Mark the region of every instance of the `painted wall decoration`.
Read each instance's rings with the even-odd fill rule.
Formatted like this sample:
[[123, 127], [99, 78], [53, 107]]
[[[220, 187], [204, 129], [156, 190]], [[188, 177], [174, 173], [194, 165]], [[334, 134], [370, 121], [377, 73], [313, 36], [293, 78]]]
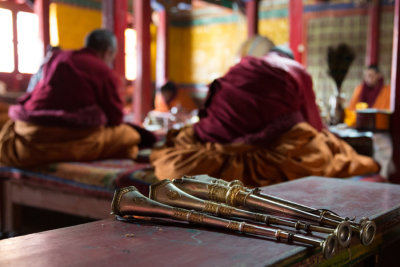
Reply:
[[[234, 64], [239, 46], [247, 37], [246, 19], [239, 7], [227, 8], [213, 6], [187, 15], [188, 11], [182, 15], [172, 16], [169, 27], [169, 78], [184, 88], [188, 88], [194, 92], [200, 92], [199, 96], [204, 97], [208, 85], [213, 79], [220, 77]], [[346, 0], [332, 1], [328, 4], [314, 0], [304, 0], [304, 37], [306, 50], [304, 54], [304, 62], [308, 70], [312, 75], [318, 102], [322, 105], [328, 106], [330, 97], [334, 91], [334, 84], [327, 74], [326, 55], [327, 47], [343, 42], [351, 44], [357, 52], [356, 58], [351, 67], [343, 85], [343, 92], [346, 99], [350, 97], [354, 88], [362, 80], [362, 73], [365, 63], [368, 17], [365, 3]], [[67, 49], [74, 49], [82, 46], [84, 37], [90, 30], [101, 26], [101, 0], [57, 0], [52, 3], [51, 27], [56, 30], [57, 35], [52, 35], [52, 41]], [[259, 4], [259, 33], [270, 38], [277, 44], [285, 44], [289, 43], [288, 0], [261, 0]], [[393, 3], [389, 0], [384, 0], [381, 14], [379, 64], [388, 84], [390, 77], [393, 24]], [[151, 29], [152, 79], [155, 80], [156, 33], [156, 29], [153, 24]]]
[[[203, 90], [203, 96], [205, 93], [204, 88], [213, 80], [224, 75], [229, 68], [237, 61], [237, 56], [240, 45], [247, 39], [247, 32], [246, 19], [244, 15], [239, 9], [235, 8], [229, 11], [223, 9], [218, 13], [214, 7], [194, 14], [190, 17], [173, 19], [169, 29], [169, 70], [170, 78], [179, 84], [184, 87], [191, 88], [195, 91]], [[271, 39], [277, 44], [288, 44], [288, 31], [287, 6], [288, 0], [275, 0], [273, 1], [260, 1], [259, 20], [259, 34]]]
[[[327, 63], [326, 59], [328, 46], [336, 46], [340, 43], [345, 43], [350, 45], [356, 52], [356, 57], [350, 68], [342, 86], [342, 95], [345, 100], [344, 106], [346, 106], [352, 94], [355, 87], [362, 81], [363, 75], [363, 71], [366, 66], [365, 60], [367, 39], [368, 17], [368, 10], [366, 6], [361, 7], [350, 4], [342, 5], [327, 5], [319, 10], [314, 6], [309, 6], [305, 8], [305, 14], [304, 18], [306, 51], [305, 56], [305, 64], [313, 79], [314, 87], [318, 103], [322, 109], [323, 113], [328, 112], [330, 108], [332, 97], [335, 91], [335, 85], [332, 79], [327, 75]], [[379, 60], [380, 68], [384, 76], [386, 83], [390, 83], [391, 58], [392, 48], [393, 22], [393, 9], [390, 5], [383, 7], [381, 12], [380, 33]]]
[[335, 85], [332, 79], [328, 76], [327, 72], [328, 68], [327, 63], [327, 51], [329, 46], [336, 46], [340, 43], [346, 43], [356, 51], [356, 56], [342, 85], [342, 89], [343, 97], [347, 99], [350, 97], [355, 86], [359, 84], [364, 67], [366, 48], [366, 43], [367, 17], [359, 15], [357, 16], [329, 17], [316, 18], [308, 20], [306, 48], [307, 46], [307, 58], [306, 62], [308, 71], [313, 76], [314, 89], [318, 101], [324, 106], [328, 106], [330, 98], [335, 92]]
[[50, 18], [51, 40], [51, 45], [58, 45], [64, 49], [77, 49], [83, 47], [85, 36], [91, 31], [97, 28], [100, 28], [102, 24], [102, 16], [101, 9], [90, 8], [62, 3], [52, 3], [50, 7]]

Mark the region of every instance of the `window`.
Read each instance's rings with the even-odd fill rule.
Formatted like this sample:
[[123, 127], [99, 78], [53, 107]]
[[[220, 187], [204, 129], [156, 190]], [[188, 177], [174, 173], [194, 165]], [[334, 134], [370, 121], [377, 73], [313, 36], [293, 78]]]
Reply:
[[18, 71], [21, 73], [35, 73], [38, 69], [43, 57], [43, 47], [42, 43], [39, 38], [39, 30], [38, 19], [37, 15], [32, 13], [26, 12], [17, 12], [17, 36], [18, 44], [17, 48], [18, 58]]
[[127, 80], [135, 80], [137, 75], [136, 70], [136, 62], [137, 58], [136, 51], [136, 44], [137, 40], [136, 31], [133, 29], [129, 28], [125, 30], [125, 75]]
[[0, 72], [12, 73], [14, 70], [15, 65], [14, 58], [13, 31], [12, 12], [7, 9], [0, 8], [0, 34], [1, 38], [0, 45]]
[[[13, 5], [6, 1], [0, 9], [0, 62], [0, 72], [5, 73], [17, 73], [30, 74], [35, 73], [38, 69], [43, 57], [43, 46], [39, 38], [39, 28], [37, 15], [28, 10], [24, 11], [18, 10], [20, 5]], [[2, 8], [7, 4], [6, 8]], [[16, 26], [12, 24], [16, 22]]]

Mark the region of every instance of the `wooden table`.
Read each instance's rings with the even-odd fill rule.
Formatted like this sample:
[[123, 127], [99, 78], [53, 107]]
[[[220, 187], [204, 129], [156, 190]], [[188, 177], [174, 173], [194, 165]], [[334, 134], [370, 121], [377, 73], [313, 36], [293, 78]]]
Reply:
[[258, 237], [245, 236], [235, 233], [205, 228], [201, 226], [167, 222], [162, 223], [142, 222], [127, 223], [111, 219], [8, 239], [0, 241], [0, 266], [190, 266], [253, 266], [284, 265], [307, 266], [313, 265], [326, 266], [334, 264], [341, 265], [352, 265], [367, 259], [388, 267], [392, 260], [399, 259], [400, 235], [400, 185], [349, 181], [330, 178], [309, 177], [263, 188], [264, 192], [278, 196], [307, 205], [322, 208], [328, 208], [345, 216], [356, 216], [357, 220], [364, 216], [374, 219], [377, 225], [377, 234], [373, 243], [367, 247], [360, 245], [357, 238], [353, 236], [353, 241], [349, 249], [341, 249], [336, 256], [326, 261], [322, 257], [320, 249], [308, 248], [304, 246], [284, 244]]

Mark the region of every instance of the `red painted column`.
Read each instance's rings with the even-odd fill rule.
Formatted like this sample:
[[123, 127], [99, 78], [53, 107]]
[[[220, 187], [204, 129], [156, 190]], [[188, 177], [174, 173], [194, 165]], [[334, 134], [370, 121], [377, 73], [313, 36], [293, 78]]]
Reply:
[[391, 84], [391, 107], [394, 112], [391, 118], [391, 133], [393, 145], [393, 154], [392, 159], [396, 169], [395, 173], [389, 178], [391, 182], [400, 184], [400, 69], [399, 71], [400, 63], [400, 47], [399, 40], [400, 18], [399, 20], [400, 12], [400, 0], [396, 0], [395, 3], [393, 35], [393, 44], [392, 61]]
[[111, 31], [115, 30], [114, 29], [114, 0], [102, 0], [102, 27]]
[[12, 17], [13, 35], [13, 40], [14, 60], [14, 68], [11, 89], [12, 91], [16, 91], [19, 89], [15, 89], [20, 87], [20, 82], [18, 78], [17, 80], [17, 74], [19, 73], [18, 68], [19, 64], [18, 59], [18, 43], [17, 24], [17, 16], [13, 15]]
[[258, 0], [250, 0], [246, 2], [246, 14], [247, 22], [248, 34], [248, 38], [252, 37], [258, 34]]
[[118, 45], [118, 52], [115, 59], [114, 64], [114, 69], [119, 75], [122, 79], [125, 79], [125, 31], [127, 27], [127, 17], [126, 19], [127, 11], [127, 1], [125, 0], [124, 1], [118, 0], [114, 0], [114, 13], [113, 11], [114, 17], [114, 33], [117, 39]]
[[369, 12], [368, 33], [367, 47], [366, 60], [366, 65], [368, 66], [372, 64], [378, 64], [379, 54], [379, 41], [380, 13], [380, 1], [378, 0], [373, 0], [369, 8]]
[[157, 12], [159, 23], [157, 29], [157, 48], [156, 69], [156, 88], [158, 89], [168, 81], [168, 10], [164, 9]]
[[156, 74], [156, 88], [158, 89], [164, 84], [168, 81], [168, 10], [164, 9], [157, 12], [158, 17], [157, 38], [157, 51]]
[[39, 21], [39, 31], [40, 39], [41, 39], [43, 43], [44, 54], [45, 56], [47, 46], [50, 44], [50, 39], [49, 18], [49, 9], [50, 1], [48, 0], [36, 0], [34, 3], [34, 12], [38, 15]]
[[150, 70], [151, 72], [150, 63], [150, 24], [151, 14], [150, 1], [146, 0], [133, 0], [134, 9], [135, 27], [137, 34], [137, 77], [135, 82], [133, 110], [134, 110], [134, 122], [140, 124], [152, 107], [151, 98], [152, 92]]
[[289, 5], [289, 39], [290, 47], [293, 51], [295, 60], [301, 63], [303, 62], [302, 55], [304, 49], [303, 40], [303, 6], [302, 1], [296, 0], [290, 0]]

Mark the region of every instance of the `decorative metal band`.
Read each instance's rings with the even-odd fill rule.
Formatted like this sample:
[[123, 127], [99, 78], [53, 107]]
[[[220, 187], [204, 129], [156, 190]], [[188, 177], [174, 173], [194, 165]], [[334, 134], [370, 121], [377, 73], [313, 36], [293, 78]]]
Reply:
[[240, 190], [237, 194], [236, 198], [237, 200], [238, 205], [242, 206], [246, 206], [246, 201], [248, 196], [252, 194], [251, 192], [245, 192], [242, 190]]
[[115, 214], [119, 215], [120, 213], [120, 203], [122, 198], [124, 194], [130, 192], [130, 191], [134, 191], [138, 190], [135, 188], [137, 187], [131, 186], [120, 189], [121, 190], [116, 191], [116, 192], [112, 202], [112, 212]]
[[258, 222], [262, 222], [268, 225], [269, 223], [269, 216], [261, 214], [262, 213], [255, 213], [254, 216], [255, 216], [254, 220]]
[[252, 191], [248, 191], [250, 192], [246, 192], [246, 196], [245, 196], [243, 201], [243, 205], [245, 205], [247, 199], [251, 194], [252, 196]]
[[192, 210], [188, 212], [188, 221], [194, 223], [201, 223], [199, 224], [203, 223], [204, 219], [204, 214], [199, 213]]
[[205, 205], [203, 209], [201, 210], [204, 212], [222, 216], [227, 217], [231, 217], [234, 210], [234, 208], [223, 204], [215, 203], [211, 201], [205, 201]]
[[247, 226], [246, 223], [243, 222], [229, 221], [229, 223], [227, 227], [229, 229], [236, 231], [242, 232], [244, 231], [244, 227]]
[[229, 221], [229, 223], [227, 227], [229, 229], [236, 231], [240, 231], [240, 227], [241, 229], [240, 225], [241, 223], [234, 221]]
[[276, 240], [277, 238], [277, 241], [279, 241], [281, 237], [281, 232], [278, 228], [278, 230], [276, 230], [275, 235]]
[[370, 221], [368, 217], [362, 217], [359, 222], [359, 226], [360, 224], [361, 226], [365, 224]]
[[209, 201], [205, 201], [205, 205], [203, 209], [201, 210], [204, 212], [214, 214], [218, 214], [219, 205], [216, 203]]
[[227, 217], [231, 217], [234, 210], [234, 208], [232, 207], [230, 207], [226, 205], [219, 205], [218, 211], [217, 209], [218, 215], [219, 215]]
[[239, 225], [239, 232], [243, 232], [243, 231], [245, 224], [244, 222], [240, 222]]
[[244, 188], [244, 184], [239, 180], [233, 180], [231, 181], [226, 184], [230, 187], [237, 185], [241, 187], [242, 189]]
[[220, 202], [224, 202], [226, 194], [227, 194], [228, 188], [217, 184], [208, 184], [207, 186], [209, 193], [209, 198], [210, 200]]
[[240, 196], [238, 199], [238, 194], [241, 190], [241, 187], [237, 185], [230, 187], [227, 193], [226, 192], [226, 197], [225, 201], [228, 205], [235, 206], [242, 205], [243, 203], [239, 200], [241, 200]]
[[311, 225], [311, 224], [307, 222], [305, 222], [304, 229], [306, 232], [311, 232], [311, 227], [310, 229]]
[[253, 226], [248, 224], [242, 223], [244, 224], [243, 227], [242, 232], [244, 232], [250, 234], [255, 234], [256, 232], [256, 228]]
[[322, 224], [324, 219], [325, 219], [325, 216], [326, 210], [323, 210], [320, 214], [319, 223]]
[[173, 218], [180, 220], [188, 221], [187, 220], [187, 218], [189, 214], [190, 213], [186, 210], [178, 208], [174, 208], [173, 211]]

